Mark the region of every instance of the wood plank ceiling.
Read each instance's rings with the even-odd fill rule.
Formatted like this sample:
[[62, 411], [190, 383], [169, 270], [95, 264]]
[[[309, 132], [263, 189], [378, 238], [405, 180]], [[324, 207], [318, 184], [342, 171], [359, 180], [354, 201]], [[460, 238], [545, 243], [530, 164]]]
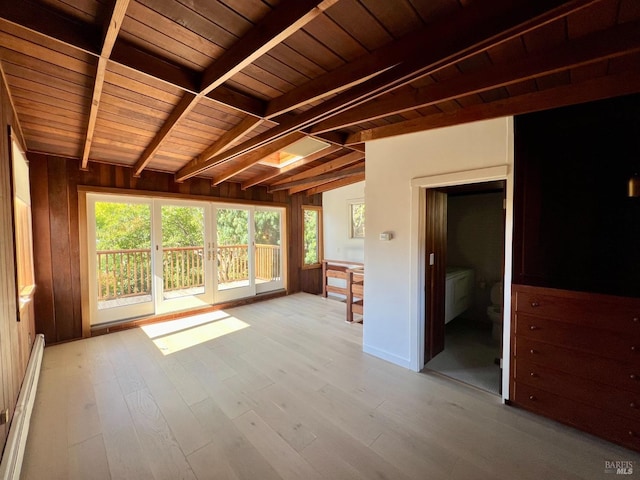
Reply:
[[[171, 172], [180, 183], [194, 176], [208, 177], [215, 185], [225, 181], [240, 182], [243, 188], [266, 184], [272, 190], [317, 193], [364, 179], [364, 142], [384, 137], [640, 92], [640, 1], [634, 0], [34, 0], [0, 1], [0, 65], [28, 150], [79, 159], [79, 168], [90, 168], [92, 161], [130, 166], [138, 177], [148, 170]], [[286, 165], [277, 163], [293, 156], [291, 145], [307, 137], [326, 142], [326, 148]]]

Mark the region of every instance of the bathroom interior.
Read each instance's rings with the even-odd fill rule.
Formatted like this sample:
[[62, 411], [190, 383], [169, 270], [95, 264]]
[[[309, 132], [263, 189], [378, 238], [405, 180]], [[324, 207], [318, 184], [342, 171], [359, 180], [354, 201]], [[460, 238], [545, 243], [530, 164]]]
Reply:
[[445, 306], [445, 349], [426, 364], [426, 368], [493, 394], [501, 394], [501, 354], [502, 350], [504, 237], [504, 212], [505, 184], [501, 181], [442, 189], [447, 193], [447, 278]]

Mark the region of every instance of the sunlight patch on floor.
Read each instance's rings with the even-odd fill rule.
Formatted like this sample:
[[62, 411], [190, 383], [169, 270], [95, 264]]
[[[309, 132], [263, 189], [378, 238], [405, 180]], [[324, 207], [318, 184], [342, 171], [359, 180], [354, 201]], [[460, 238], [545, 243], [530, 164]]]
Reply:
[[246, 328], [251, 326], [221, 310], [218, 311], [172, 321], [143, 326], [142, 329], [164, 355], [168, 355]]

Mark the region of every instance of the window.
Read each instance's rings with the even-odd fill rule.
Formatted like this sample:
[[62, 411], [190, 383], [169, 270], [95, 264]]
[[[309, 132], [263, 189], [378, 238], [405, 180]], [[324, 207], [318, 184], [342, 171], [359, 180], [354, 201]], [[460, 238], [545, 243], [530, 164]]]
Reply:
[[365, 234], [365, 205], [363, 201], [354, 201], [349, 204], [349, 228], [350, 226], [349, 234], [350, 238], [364, 238]]
[[305, 207], [303, 209], [303, 267], [311, 267], [320, 265], [322, 254], [322, 211], [320, 207]]
[[20, 307], [32, 300], [35, 287], [33, 252], [33, 244], [30, 189], [29, 184], [29, 166], [24, 154], [16, 141], [11, 136], [12, 146], [12, 160], [14, 195], [14, 225], [16, 260], [16, 278]]

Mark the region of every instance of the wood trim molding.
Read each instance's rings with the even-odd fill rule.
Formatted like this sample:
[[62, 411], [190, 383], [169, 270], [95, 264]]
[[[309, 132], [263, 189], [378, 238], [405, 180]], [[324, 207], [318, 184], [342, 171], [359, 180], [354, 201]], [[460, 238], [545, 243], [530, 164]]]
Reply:
[[6, 480], [19, 479], [26, 447], [29, 425], [35, 401], [38, 382], [40, 375], [45, 343], [43, 333], [35, 336], [25, 375], [17, 401], [7, 439], [2, 456], [2, 461], [0, 465], [0, 480]]
[[80, 273], [81, 280], [80, 284], [81, 304], [82, 336], [84, 338], [91, 336], [90, 311], [90, 300], [89, 283], [85, 277], [88, 276], [89, 269], [88, 248], [87, 241], [88, 237], [87, 220], [87, 207], [86, 196], [89, 192], [78, 189], [78, 217], [79, 239]]
[[509, 168], [506, 164], [484, 168], [444, 174], [421, 177], [416, 178], [411, 180], [411, 187], [430, 188], [436, 188], [467, 183], [480, 183], [495, 180], [502, 180], [507, 178]]
[[177, 193], [155, 191], [127, 189], [106, 187], [100, 187], [84, 185], [78, 185], [77, 189], [78, 193], [89, 193], [104, 194], [123, 195], [173, 199], [202, 201], [227, 204], [236, 204], [260, 206], [270, 206], [286, 208], [289, 204], [281, 202], [271, 202], [239, 199], [223, 197]]
[[391, 98], [371, 101], [332, 117], [315, 125], [310, 129], [310, 133], [317, 134], [381, 118], [415, 109], [429, 106], [466, 95], [483, 92], [551, 74], [607, 60], [640, 51], [640, 27], [637, 22], [625, 24], [577, 39], [561, 47], [527, 56], [517, 62], [512, 62], [495, 65], [441, 83], [437, 83], [417, 89], [410, 87], [406, 87]]

